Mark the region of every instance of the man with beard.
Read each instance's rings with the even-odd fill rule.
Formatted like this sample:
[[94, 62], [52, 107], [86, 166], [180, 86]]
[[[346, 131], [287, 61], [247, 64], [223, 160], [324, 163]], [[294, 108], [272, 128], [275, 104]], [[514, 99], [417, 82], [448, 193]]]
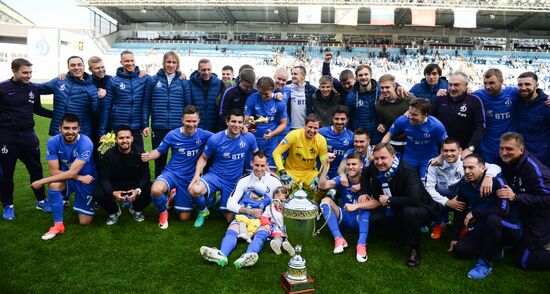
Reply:
[[449, 136], [459, 140], [463, 158], [479, 149], [479, 145], [485, 131], [485, 114], [483, 104], [479, 98], [475, 96], [467, 94], [468, 78], [463, 72], [454, 72], [449, 79], [449, 89], [446, 96], [441, 96], [436, 98], [431, 107], [431, 114], [442, 122]]
[[[180, 64], [179, 58], [175, 52], [169, 51], [163, 55], [163, 68], [149, 80], [146, 86], [143, 107], [143, 124], [148, 127], [143, 129], [143, 133], [146, 138], [150, 134], [149, 124], [149, 117], [151, 117], [152, 139], [152, 148], [154, 149], [158, 147], [168, 132], [182, 126], [181, 118], [185, 106], [189, 103], [190, 97], [189, 82], [180, 78], [182, 74], [179, 70]], [[155, 160], [155, 177], [159, 176], [166, 166], [167, 154], [163, 154]]]
[[328, 152], [334, 154], [335, 158], [331, 162], [331, 163], [327, 174], [330, 180], [338, 175], [337, 171], [344, 156], [348, 150], [352, 147], [354, 139], [354, 134], [346, 128], [349, 116], [349, 112], [346, 106], [340, 105], [334, 109], [332, 116], [332, 125], [324, 127], [319, 130], [319, 133], [326, 139], [327, 143]]
[[511, 130], [516, 118], [516, 112], [515, 110], [519, 97], [518, 89], [513, 87], [502, 87], [503, 83], [503, 78], [502, 73], [499, 69], [493, 68], [485, 72], [483, 78], [484, 88], [474, 92], [474, 94], [481, 99], [485, 111], [486, 119], [486, 126], [485, 133], [480, 143], [480, 151], [483, 157], [486, 162], [493, 163], [498, 156], [499, 144], [499, 139], [502, 134]]
[[538, 87], [538, 76], [532, 72], [524, 72], [518, 76], [518, 87], [521, 98], [518, 109], [516, 125], [515, 127], [517, 132], [523, 135], [526, 148], [540, 160], [545, 166], [550, 166], [550, 108], [545, 103], [549, 97]]
[[414, 85], [410, 90], [411, 93], [420, 98], [425, 98], [429, 100], [433, 103], [437, 98], [437, 94], [440, 89], [448, 89], [448, 83], [445, 77], [442, 77], [442, 69], [436, 64], [431, 63], [427, 65], [424, 70], [424, 77], [421, 82]]
[[[214, 195], [217, 191], [221, 191], [219, 205], [227, 222], [231, 222], [234, 218], [234, 214], [228, 211], [227, 204], [228, 199], [236, 185], [239, 178], [242, 176], [244, 164], [248, 153], [253, 153], [258, 151], [257, 143], [253, 135], [249, 133], [242, 134], [244, 115], [240, 110], [236, 109], [230, 111], [226, 120], [227, 128], [225, 131], [221, 131], [211, 136], [208, 140], [204, 149], [197, 162], [193, 178], [188, 187], [191, 197], [203, 197], [205, 194], [209, 201], [214, 201]], [[200, 176], [210, 157], [213, 160], [210, 168], [206, 174]]]
[[142, 78], [139, 76], [140, 72], [139, 67], [135, 65], [134, 53], [128, 51], [122, 51], [120, 63], [122, 66], [117, 69], [116, 75], [109, 80], [107, 88], [107, 94], [104, 100], [104, 108], [102, 116], [100, 120], [99, 135], [103, 137], [109, 128], [114, 129], [120, 125], [128, 125], [132, 130], [132, 135], [134, 138], [133, 144], [143, 150], [144, 148], [142, 133], [146, 126], [142, 113], [146, 86], [150, 79], [150, 75]]
[[72, 56], [67, 59], [68, 72], [65, 79], [61, 79], [58, 77], [40, 85], [41, 94], [53, 94], [54, 98], [53, 103], [53, 116], [50, 124], [49, 135], [53, 136], [60, 133], [59, 127], [61, 124], [61, 117], [66, 113], [72, 113], [78, 116], [81, 123], [80, 132], [88, 137], [92, 137], [92, 124], [93, 116], [98, 113], [98, 90], [92, 83], [92, 79], [88, 74], [84, 72], [84, 63], [82, 58], [78, 56]]
[[150, 160], [154, 160], [167, 153], [171, 149], [171, 158], [166, 167], [153, 183], [151, 190], [151, 196], [154, 204], [160, 214], [159, 219], [159, 227], [165, 230], [168, 226], [168, 212], [166, 206], [168, 199], [166, 193], [175, 187], [176, 191], [174, 198], [174, 207], [181, 221], [186, 221], [190, 219], [194, 204], [198, 207], [199, 213], [194, 225], [196, 227], [201, 227], [204, 222], [205, 218], [209, 213], [203, 196], [192, 198], [188, 190], [189, 184], [193, 178], [195, 170], [195, 166], [199, 157], [202, 153], [208, 139], [212, 136], [211, 132], [198, 128], [200, 117], [198, 108], [192, 105], [187, 105], [184, 110], [181, 120], [183, 127], [176, 128], [168, 133], [156, 149], [142, 154], [142, 161], [146, 162]]
[[141, 151], [132, 146], [133, 139], [130, 127], [121, 124], [115, 131], [115, 137], [116, 147], [108, 150], [101, 159], [98, 170], [100, 175], [98, 185], [95, 190], [93, 196], [96, 201], [109, 215], [106, 221], [106, 225], [112, 225], [116, 223], [122, 212], [117, 202], [123, 203], [129, 207], [129, 211], [136, 222], [141, 222], [145, 219], [142, 212], [151, 203], [150, 192], [151, 185], [150, 180], [149, 164], [141, 162]]
[[87, 225], [91, 223], [94, 213], [92, 197], [95, 186], [96, 168], [92, 157], [93, 151], [93, 145], [89, 137], [83, 134], [79, 134], [80, 128], [80, 122], [78, 117], [70, 112], [61, 116], [59, 130], [60, 134], [54, 136], [48, 140], [47, 147], [46, 158], [48, 162], [48, 166], [51, 176], [35, 181], [30, 185], [35, 189], [41, 189], [45, 184], [49, 183], [48, 192], [49, 197], [48, 200], [51, 207], [54, 224], [42, 237], [43, 240], [48, 240], [53, 238], [58, 234], [64, 233], [65, 229], [63, 221], [63, 200], [62, 191], [66, 191], [68, 196], [75, 191], [75, 198], [73, 211], [79, 215], [79, 223], [82, 225]]
[[441, 122], [434, 117], [429, 115], [430, 105], [429, 100], [422, 98], [415, 98], [410, 102], [409, 111], [409, 117], [402, 116], [397, 119], [381, 142], [388, 143], [393, 137], [405, 133], [407, 141], [402, 159], [415, 168], [423, 181], [425, 180], [428, 162], [439, 153], [441, 144], [447, 136], [445, 128]]

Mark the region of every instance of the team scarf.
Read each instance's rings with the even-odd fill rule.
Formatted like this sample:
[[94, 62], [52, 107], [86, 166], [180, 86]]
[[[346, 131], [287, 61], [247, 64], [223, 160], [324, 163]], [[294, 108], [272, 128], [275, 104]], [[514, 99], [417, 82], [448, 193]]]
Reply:
[[[400, 159], [400, 154], [396, 152], [396, 157], [392, 163], [392, 164], [389, 170], [385, 172], [380, 172], [377, 178], [382, 184], [382, 187], [383, 193], [389, 197], [393, 197], [391, 191], [389, 187], [389, 182], [393, 177], [397, 171], [399, 165]], [[393, 216], [393, 212], [390, 206], [386, 207], [386, 216]]]
[[395, 157], [389, 170], [385, 172], [380, 172], [378, 176], [376, 177], [382, 184], [386, 183], [386, 184], [392, 179], [396, 172], [398, 168], [400, 161], [400, 154], [396, 152]]

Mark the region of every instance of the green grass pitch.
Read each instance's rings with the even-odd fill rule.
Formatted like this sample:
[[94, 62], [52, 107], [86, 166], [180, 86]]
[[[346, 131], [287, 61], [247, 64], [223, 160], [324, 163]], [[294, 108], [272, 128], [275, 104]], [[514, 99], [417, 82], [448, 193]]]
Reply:
[[[266, 243], [257, 264], [253, 268], [235, 269], [232, 264], [245, 250], [247, 244], [240, 242], [229, 258], [230, 264], [223, 268], [203, 260], [199, 253], [199, 247], [203, 245], [219, 247], [227, 225], [218, 213], [212, 213], [202, 229], [195, 229], [192, 222], [180, 222], [172, 213], [169, 220], [170, 226], [166, 231], [158, 228], [158, 214], [151, 204], [145, 211], [146, 222], [135, 223], [125, 207], [119, 222], [112, 226], [105, 225], [106, 213], [98, 210], [92, 225], [85, 227], [79, 226], [77, 216], [65, 209], [66, 233], [46, 242], [39, 237], [52, 225], [51, 215], [35, 210], [35, 199], [29, 187], [28, 174], [22, 163], [18, 162], [15, 178], [15, 221], [0, 220], [0, 293], [231, 293], [282, 293], [279, 274], [286, 270], [289, 255], [275, 255]], [[513, 267], [509, 251], [503, 261], [495, 262], [493, 274], [482, 281], [472, 281], [465, 276], [476, 260], [456, 260], [446, 250], [449, 243], [449, 234], [444, 233], [442, 240], [433, 241], [424, 233], [422, 240], [423, 264], [418, 268], [407, 268], [404, 262], [408, 253], [406, 247], [394, 248], [385, 232], [370, 230], [368, 247], [369, 260], [362, 265], [355, 261], [356, 234], [345, 235], [350, 245], [341, 255], [332, 255], [333, 241], [327, 229], [305, 246], [303, 256], [307, 259], [309, 272], [316, 281], [318, 293], [477, 293], [481, 292], [502, 293], [550, 293], [550, 272], [527, 272]], [[49, 123], [48, 119], [36, 117], [36, 130], [40, 138], [43, 157]], [[46, 163], [43, 159], [44, 173], [48, 174]], [[150, 140], [146, 140], [148, 147], [150, 151]]]

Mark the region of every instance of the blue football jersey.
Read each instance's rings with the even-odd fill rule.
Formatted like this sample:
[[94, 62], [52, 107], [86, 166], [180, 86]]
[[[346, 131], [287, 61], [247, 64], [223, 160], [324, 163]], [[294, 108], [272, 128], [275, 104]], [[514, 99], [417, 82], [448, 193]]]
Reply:
[[272, 97], [270, 100], [266, 101], [260, 96], [259, 91], [249, 96], [247, 99], [244, 111], [244, 114], [248, 116], [252, 116], [257, 120], [260, 116], [268, 118], [268, 123], [260, 123], [256, 124], [256, 132], [254, 133], [255, 137], [263, 138], [263, 135], [267, 134], [268, 130], [272, 131], [276, 129], [279, 125], [281, 120], [287, 118], [286, 105], [283, 101], [278, 101]]
[[198, 128], [192, 136], [186, 136], [183, 132], [183, 127], [180, 127], [171, 131], [166, 135], [161, 143], [157, 148], [158, 153], [166, 154], [170, 148], [172, 151], [170, 160], [165, 168], [166, 170], [189, 179], [192, 179], [194, 175], [196, 163], [203, 151], [207, 141], [214, 133]]
[[484, 106], [486, 115], [486, 126], [485, 133], [480, 144], [481, 153], [486, 161], [492, 163], [498, 155], [499, 151], [499, 144], [500, 136], [504, 133], [512, 130], [515, 120], [516, 112], [515, 108], [519, 100], [519, 92], [517, 88], [511, 87], [505, 87], [499, 96], [495, 97], [492, 96], [483, 89], [475, 91], [474, 94], [480, 98]]
[[410, 163], [419, 163], [426, 162], [434, 157], [439, 153], [442, 142], [448, 136], [442, 123], [433, 116], [428, 116], [426, 122], [420, 125], [411, 125], [408, 117], [401, 116], [394, 122], [389, 131], [393, 137], [405, 132], [407, 141], [403, 158], [406, 161]]
[[[341, 198], [339, 206], [343, 209], [346, 204], [352, 204], [357, 203], [358, 199], [361, 194], [360, 192], [352, 192], [351, 189], [351, 184], [350, 187], [345, 187], [341, 185], [340, 180], [340, 176], [336, 176], [331, 180], [334, 180], [336, 184], [336, 187], [338, 190]], [[348, 182], [351, 183], [351, 182], [348, 177]]]
[[244, 164], [247, 153], [253, 153], [258, 149], [255, 137], [251, 134], [247, 133], [236, 138], [231, 138], [225, 133], [228, 131], [220, 131], [209, 138], [203, 153], [208, 157], [213, 159], [211, 167], [209, 171], [226, 181], [236, 181], [242, 176]]
[[328, 174], [329, 177], [333, 177], [337, 175], [337, 170], [347, 150], [353, 147], [354, 134], [346, 128], [342, 134], [336, 134], [331, 126], [327, 126], [320, 129], [319, 132], [326, 139], [328, 152], [335, 154], [336, 156], [335, 160], [331, 162]]
[[87, 175], [96, 176], [96, 167], [93, 158], [93, 143], [85, 134], [79, 134], [76, 142], [70, 145], [66, 144], [63, 139], [62, 134], [58, 134], [50, 138], [47, 143], [46, 160], [58, 160], [62, 171], [68, 171], [75, 160], [81, 160], [86, 162], [82, 169], [80, 170], [79, 175]]

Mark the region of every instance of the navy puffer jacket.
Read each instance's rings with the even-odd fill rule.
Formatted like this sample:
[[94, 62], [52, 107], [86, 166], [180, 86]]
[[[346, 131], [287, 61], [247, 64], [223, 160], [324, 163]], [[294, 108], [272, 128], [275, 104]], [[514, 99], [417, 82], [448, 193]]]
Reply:
[[368, 134], [371, 140], [370, 144], [378, 144], [382, 138], [382, 134], [377, 129], [379, 123], [377, 114], [375, 109], [375, 105], [380, 95], [380, 91], [378, 83], [373, 79], [371, 79], [372, 89], [367, 92], [360, 92], [359, 89], [360, 83], [356, 82], [352, 91], [346, 96], [345, 103], [350, 111], [351, 130], [355, 130], [362, 127]]
[[147, 83], [145, 93], [145, 99], [143, 107], [143, 124], [149, 126], [149, 115], [151, 118], [151, 127], [154, 129], [167, 129], [171, 130], [182, 126], [181, 117], [184, 109], [190, 100], [190, 95], [189, 82], [186, 80], [180, 80], [181, 72], [177, 71], [169, 86], [167, 77], [163, 69], [160, 69], [157, 74], [152, 77]]
[[41, 94], [54, 94], [53, 107], [53, 116], [50, 124], [49, 135], [52, 136], [59, 134], [59, 128], [62, 116], [66, 113], [71, 113], [77, 115], [80, 120], [80, 133], [91, 136], [92, 130], [92, 117], [97, 114], [98, 108], [98, 89], [93, 85], [91, 76], [84, 72], [83, 79], [75, 79], [69, 72], [64, 80], [60, 80], [59, 78], [55, 78], [47, 82], [40, 85]]
[[[219, 110], [216, 106], [216, 97], [221, 94], [224, 89], [224, 83], [218, 78], [216, 74], [212, 74], [208, 84], [203, 84], [203, 80], [200, 78], [200, 74], [198, 71], [194, 71], [191, 75], [189, 80], [190, 92], [190, 104], [191, 104], [199, 108], [201, 118], [198, 127], [206, 130], [213, 131], [217, 130], [219, 115]], [[202, 85], [208, 85], [207, 88]]]
[[145, 87], [147, 83], [151, 78], [149, 75], [139, 78], [140, 69], [136, 66], [134, 71], [130, 73], [124, 72], [122, 67], [117, 69], [117, 74], [110, 79], [107, 85], [107, 94], [104, 98], [103, 111], [100, 121], [99, 135], [101, 136], [105, 134], [108, 128], [113, 129], [120, 125], [127, 125], [132, 129], [142, 129], [146, 127], [144, 123], [142, 111], [145, 92]]
[[442, 89], [448, 90], [448, 82], [445, 77], [440, 77], [438, 82], [436, 85], [432, 86], [428, 84], [425, 78], [422, 79], [420, 83], [415, 84], [410, 90], [410, 93], [413, 93], [416, 97], [428, 99], [432, 103], [436, 100], [437, 96], [437, 92]]

